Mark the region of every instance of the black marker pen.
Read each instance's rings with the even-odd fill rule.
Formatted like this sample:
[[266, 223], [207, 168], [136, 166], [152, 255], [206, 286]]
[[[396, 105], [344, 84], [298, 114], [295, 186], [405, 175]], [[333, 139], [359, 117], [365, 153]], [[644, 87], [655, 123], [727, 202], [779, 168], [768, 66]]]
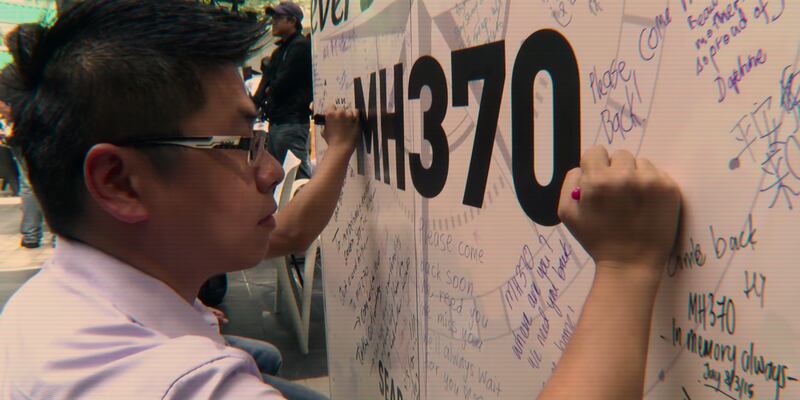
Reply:
[[[318, 126], [325, 126], [326, 122], [326, 118], [324, 114], [314, 114], [312, 117], [313, 123]], [[363, 122], [365, 118], [365, 117], [364, 113], [360, 110], [359, 111], [359, 122]]]
[[314, 114], [312, 117], [314, 124], [320, 126], [324, 126], [326, 121], [325, 115], [323, 114]]

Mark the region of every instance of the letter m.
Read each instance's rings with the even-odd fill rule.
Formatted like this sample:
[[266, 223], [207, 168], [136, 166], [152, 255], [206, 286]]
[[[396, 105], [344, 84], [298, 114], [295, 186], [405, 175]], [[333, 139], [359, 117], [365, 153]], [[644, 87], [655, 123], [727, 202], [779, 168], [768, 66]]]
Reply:
[[701, 37], [697, 39], [695, 45], [698, 50], [702, 48], [703, 46], [707, 44], [707, 42], [706, 38], [701, 36]]
[[356, 109], [361, 113], [362, 121], [361, 119], [362, 136], [357, 147], [357, 170], [360, 175], [365, 175], [365, 152], [371, 154], [374, 148], [374, 167], [375, 179], [380, 179], [380, 169], [378, 119], [376, 89], [376, 73], [370, 73], [368, 108], [365, 105], [364, 93], [361, 78], [354, 78], [354, 93]]
[[705, 302], [705, 295], [700, 295], [696, 293], [690, 293], [688, 299], [688, 319], [697, 323], [701, 323], [705, 326], [706, 309]]

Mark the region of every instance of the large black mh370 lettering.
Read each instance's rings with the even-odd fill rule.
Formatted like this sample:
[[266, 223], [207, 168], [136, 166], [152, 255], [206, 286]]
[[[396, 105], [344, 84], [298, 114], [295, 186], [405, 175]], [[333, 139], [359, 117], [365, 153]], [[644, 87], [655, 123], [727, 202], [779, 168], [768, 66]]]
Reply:
[[[568, 41], [557, 31], [546, 29], [535, 32], [522, 43], [514, 63], [511, 82], [512, 170], [515, 190], [519, 204], [528, 216], [537, 224], [551, 226], [558, 224], [557, 205], [561, 186], [568, 171], [580, 164], [580, 89], [577, 59]], [[496, 134], [505, 81], [505, 42], [499, 41], [451, 52], [452, 108], [469, 106], [469, 82], [483, 80], [483, 86], [471, 156], [466, 179], [462, 204], [482, 208]], [[404, 67], [401, 62], [393, 67], [394, 112], [387, 111], [387, 78], [386, 69], [371, 73], [366, 97], [361, 77], [354, 79], [355, 104], [365, 115], [360, 143], [357, 149], [357, 171], [363, 176], [366, 172], [366, 154], [372, 154], [375, 178], [391, 186], [389, 148], [389, 140], [395, 141], [396, 188], [405, 190], [406, 166], [404, 132]], [[408, 159], [411, 180], [418, 193], [427, 198], [435, 198], [444, 188], [450, 167], [448, 138], [442, 126], [449, 105], [447, 77], [439, 62], [431, 56], [422, 56], [414, 63], [409, 74], [408, 100], [420, 100], [423, 88], [427, 87], [431, 96], [430, 106], [422, 114], [423, 139], [431, 146], [431, 164], [425, 168], [419, 153], [409, 152]], [[553, 81], [553, 177], [545, 187], [538, 183], [534, 169], [534, 79], [540, 71], [548, 71]]]

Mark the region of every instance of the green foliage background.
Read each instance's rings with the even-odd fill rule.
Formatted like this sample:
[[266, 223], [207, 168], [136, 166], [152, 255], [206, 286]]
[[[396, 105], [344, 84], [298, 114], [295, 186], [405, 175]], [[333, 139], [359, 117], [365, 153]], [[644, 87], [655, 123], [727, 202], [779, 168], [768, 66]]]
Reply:
[[[55, 0], [0, 0], [0, 34], [4, 35], [18, 24], [32, 22], [39, 22], [50, 23], [55, 19], [56, 15], [57, 4]], [[0, 68], [11, 62], [11, 56], [3, 44], [0, 47]]]

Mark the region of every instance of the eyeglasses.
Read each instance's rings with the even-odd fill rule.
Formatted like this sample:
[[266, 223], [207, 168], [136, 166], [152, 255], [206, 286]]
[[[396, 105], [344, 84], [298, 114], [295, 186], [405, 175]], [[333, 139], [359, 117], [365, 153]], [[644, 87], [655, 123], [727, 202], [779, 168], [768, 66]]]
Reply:
[[198, 137], [176, 137], [156, 138], [136, 139], [118, 144], [121, 146], [138, 146], [167, 145], [178, 146], [203, 150], [222, 149], [230, 149], [247, 150], [246, 162], [250, 166], [257, 166], [265, 151], [267, 132], [259, 130], [254, 130], [252, 136], [220, 136]]

